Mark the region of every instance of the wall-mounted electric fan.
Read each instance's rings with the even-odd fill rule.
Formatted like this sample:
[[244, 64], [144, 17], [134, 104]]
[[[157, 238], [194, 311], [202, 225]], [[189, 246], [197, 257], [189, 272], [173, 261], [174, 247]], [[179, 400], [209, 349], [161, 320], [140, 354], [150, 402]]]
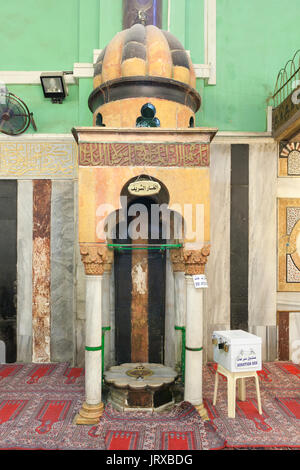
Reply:
[[33, 113], [30, 112], [26, 104], [18, 97], [12, 93], [8, 92], [7, 90], [3, 91], [0, 90], [0, 132], [9, 135], [19, 135], [25, 132], [31, 123], [34, 130], [37, 130], [33, 117]]

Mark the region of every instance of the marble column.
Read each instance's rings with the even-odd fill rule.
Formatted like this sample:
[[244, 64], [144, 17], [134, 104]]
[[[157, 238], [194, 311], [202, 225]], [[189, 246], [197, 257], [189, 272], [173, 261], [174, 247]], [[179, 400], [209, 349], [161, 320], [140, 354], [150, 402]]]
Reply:
[[170, 260], [170, 254], [168, 251], [166, 254], [166, 287], [165, 310], [165, 353], [164, 364], [170, 367], [174, 367], [177, 361], [175, 359], [175, 346], [176, 342], [175, 329], [175, 299], [174, 278], [171, 261]]
[[186, 354], [185, 377], [184, 399], [194, 405], [200, 415], [204, 419], [208, 419], [207, 412], [203, 404], [202, 389], [203, 333], [203, 289], [194, 287], [193, 275], [204, 274], [204, 268], [210, 251], [209, 247], [205, 247], [200, 250], [184, 250], [186, 289]]
[[110, 353], [111, 345], [110, 347], [111, 339], [111, 306], [110, 308], [111, 298], [111, 263], [104, 263], [104, 269], [102, 285], [102, 326], [105, 340], [104, 341], [104, 347], [102, 353], [104, 356], [104, 367], [105, 369], [111, 365]]
[[[174, 277], [174, 290], [175, 312], [175, 319], [174, 326], [181, 328], [186, 326], [186, 296], [185, 273], [185, 265], [183, 257], [183, 249], [175, 249], [171, 251], [171, 257], [173, 269]], [[176, 332], [175, 351], [175, 363], [182, 363], [182, 336], [180, 330]], [[180, 365], [183, 367], [183, 364]]]
[[102, 303], [102, 286], [104, 269], [104, 265], [109, 262], [110, 254], [106, 246], [97, 244], [82, 244], [80, 248], [82, 259], [85, 267], [86, 281], [86, 332], [85, 339], [86, 343], [85, 352], [85, 400], [79, 413], [75, 418], [75, 424], [97, 424], [103, 412], [104, 406], [102, 402]]
[[86, 336], [85, 359], [85, 375], [86, 397], [86, 403], [92, 405], [98, 405], [101, 401], [101, 381], [102, 371], [101, 367], [102, 345], [101, 341], [102, 331], [102, 304], [103, 275], [98, 276], [86, 276]]
[[116, 364], [115, 353], [115, 283], [114, 268], [113, 266], [111, 270], [110, 281], [110, 324], [111, 328], [110, 333], [110, 341], [109, 360], [111, 365], [115, 365]]

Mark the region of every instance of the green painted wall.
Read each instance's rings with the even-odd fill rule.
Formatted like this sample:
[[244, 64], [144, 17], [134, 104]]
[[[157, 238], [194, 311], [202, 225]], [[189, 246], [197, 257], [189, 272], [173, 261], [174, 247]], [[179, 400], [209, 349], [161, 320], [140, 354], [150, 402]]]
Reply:
[[[221, 130], [252, 131], [266, 131], [266, 100], [272, 93], [278, 71], [300, 46], [299, 39], [298, 13], [299, 0], [289, 0], [287, 9], [281, 0], [252, 0], [246, 3], [239, 0], [217, 0], [217, 86], [209, 86], [202, 80], [197, 80], [197, 88], [202, 97], [202, 106], [197, 117], [197, 125], [216, 126]], [[122, 0], [14, 0], [9, 2], [1, 2], [1, 20], [0, 39], [1, 46], [0, 70], [72, 70], [74, 62], [92, 62], [93, 49], [103, 48], [122, 27]], [[45, 99], [40, 86], [26, 85], [10, 85], [9, 90], [21, 97], [33, 112], [40, 133], [68, 133], [73, 126], [91, 125], [92, 116], [87, 106], [87, 100], [92, 88], [92, 79], [80, 79], [79, 84], [69, 86], [69, 94], [63, 104], [55, 105]], [[204, 63], [204, 13], [203, 0], [171, 0], [172, 7], [170, 16], [171, 30], [191, 53], [193, 63]], [[167, 28], [168, 21], [167, 0], [163, 0], [163, 29]]]
[[203, 97], [203, 107], [200, 114], [202, 125], [211, 125], [215, 123], [221, 130], [254, 131], [266, 131], [266, 112], [267, 100], [273, 93], [276, 77], [278, 72], [300, 47], [299, 24], [299, 0], [291, 0], [287, 3], [280, 0], [253, 0], [249, 1], [231, 0], [217, 0], [217, 86], [205, 86]]

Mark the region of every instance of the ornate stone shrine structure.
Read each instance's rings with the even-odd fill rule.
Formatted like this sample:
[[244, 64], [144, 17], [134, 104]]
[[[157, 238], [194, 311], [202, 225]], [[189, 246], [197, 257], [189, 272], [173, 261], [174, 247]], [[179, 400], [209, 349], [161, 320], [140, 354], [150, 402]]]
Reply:
[[[195, 287], [194, 276], [203, 274], [210, 249], [209, 216], [209, 167], [210, 144], [218, 129], [194, 128], [195, 114], [202, 103], [196, 88], [195, 74], [189, 56], [176, 38], [154, 26], [137, 24], [118, 33], [101, 53], [95, 66], [94, 89], [89, 98], [89, 106], [93, 114], [93, 127], [75, 128], [73, 134], [78, 145], [78, 176], [79, 238], [80, 250], [86, 276], [86, 344], [85, 359], [86, 397], [76, 421], [78, 424], [98, 422], [103, 410], [102, 396], [103, 352], [101, 333], [104, 318], [110, 336], [108, 340], [115, 357], [114, 365], [129, 364], [165, 364], [176, 364], [182, 345], [170, 343], [175, 325], [178, 329], [186, 327], [185, 358], [184, 399], [192, 403], [205, 418], [205, 411], [202, 400], [203, 289]], [[154, 209], [157, 205], [161, 208], [160, 216], [154, 220]], [[174, 305], [175, 319], [170, 317], [170, 304]], [[140, 234], [137, 238], [132, 236], [132, 227]], [[148, 210], [144, 219], [142, 206]], [[109, 303], [114, 302], [113, 310]]]

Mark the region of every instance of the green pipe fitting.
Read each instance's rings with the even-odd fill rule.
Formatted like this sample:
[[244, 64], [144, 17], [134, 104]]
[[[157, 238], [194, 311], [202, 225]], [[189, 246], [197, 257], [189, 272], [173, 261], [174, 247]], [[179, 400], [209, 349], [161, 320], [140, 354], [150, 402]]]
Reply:
[[175, 326], [175, 330], [177, 330], [181, 331], [182, 335], [182, 339], [181, 356], [181, 368], [182, 382], [184, 385], [185, 377], [185, 358], [186, 352], [185, 354], [186, 348], [186, 327], [184, 326]]

